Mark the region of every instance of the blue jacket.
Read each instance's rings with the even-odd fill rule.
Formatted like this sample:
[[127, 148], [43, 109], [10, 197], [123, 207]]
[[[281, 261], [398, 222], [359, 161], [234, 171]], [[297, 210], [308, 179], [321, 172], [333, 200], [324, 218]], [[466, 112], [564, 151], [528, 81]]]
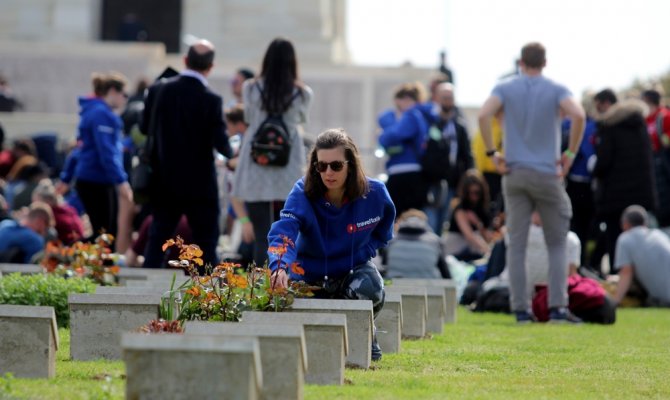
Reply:
[[80, 155], [81, 151], [81, 147], [75, 147], [67, 156], [64, 162], [62, 170], [59, 176], [60, 180], [65, 183], [70, 184], [74, 176], [76, 168]]
[[[587, 118], [583, 136], [581, 143], [568, 175], [568, 178], [580, 182], [591, 182], [591, 172], [588, 171], [588, 162], [591, 156], [595, 155], [594, 140], [594, 136], [597, 126], [595, 121], [591, 118]], [[569, 137], [571, 122], [568, 118], [562, 124], [562, 129], [564, 133], [564, 136]]]
[[123, 125], [121, 119], [113, 113], [110, 107], [99, 98], [89, 98], [79, 97], [81, 119], [79, 125], [79, 139], [82, 143], [74, 174], [75, 178], [85, 181], [104, 184], [119, 184], [128, 180], [123, 167], [122, 142]]
[[[420, 171], [420, 157], [423, 153], [423, 147], [432, 119], [431, 111], [432, 103], [425, 104], [419, 104], [403, 113], [402, 117], [395, 123], [386, 127], [382, 126], [384, 129], [379, 138], [379, 143], [386, 151], [389, 156], [386, 166], [388, 174], [413, 171]], [[387, 123], [388, 117], [383, 114], [378, 118], [380, 123]]]
[[33, 256], [44, 248], [45, 242], [44, 238], [29, 228], [21, 225], [17, 222], [10, 219], [0, 222], [0, 251], [6, 251], [15, 248], [22, 250], [24, 258], [23, 263], [27, 264], [30, 263]]
[[[291, 279], [313, 283], [322, 280], [326, 275], [330, 279], [339, 279], [346, 275], [354, 266], [362, 264], [375, 257], [377, 249], [384, 247], [392, 239], [395, 214], [395, 208], [384, 184], [368, 177], [369, 193], [338, 208], [330, 204], [326, 199], [310, 200], [304, 193], [304, 177], [297, 181], [289, 195], [280, 214], [280, 219], [273, 224], [268, 235], [269, 246], [282, 246], [284, 235], [294, 241], [295, 248], [288, 246], [281, 260], [283, 268], [297, 261], [305, 272], [303, 276], [290, 272]], [[269, 253], [269, 266], [274, 272], [278, 267], [278, 256]]]

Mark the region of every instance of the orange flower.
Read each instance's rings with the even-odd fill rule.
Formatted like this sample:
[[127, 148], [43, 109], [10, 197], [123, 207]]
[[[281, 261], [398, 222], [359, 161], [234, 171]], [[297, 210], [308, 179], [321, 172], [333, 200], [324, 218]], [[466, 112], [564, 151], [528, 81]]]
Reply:
[[196, 298], [200, 296], [201, 292], [199, 287], [197, 286], [193, 286], [184, 293], [189, 294]]
[[295, 245], [294, 243], [288, 236], [282, 235], [283, 242], [285, 247], [288, 245], [292, 247], [295, 247]]
[[285, 254], [287, 250], [286, 247], [287, 246], [271, 246], [268, 248], [268, 252], [276, 256], [280, 256]]
[[265, 291], [271, 296], [277, 295], [279, 296], [283, 295], [287, 293], [287, 288], [281, 287], [277, 287], [273, 288], [269, 288]]
[[170, 247], [176, 244], [174, 239], [169, 239], [164, 243], [162, 247], [162, 251], [164, 252]]
[[295, 262], [291, 264], [291, 272], [298, 275], [304, 275], [305, 272], [303, 268], [301, 267], [300, 267], [299, 263]]
[[199, 279], [201, 284], [205, 285], [206, 284], [211, 280], [211, 277], [209, 276], [204, 276]]
[[117, 274], [120, 272], [120, 267], [118, 266], [113, 266], [109, 268], [109, 272], [116, 275]]
[[247, 286], [247, 281], [245, 277], [239, 275], [233, 274], [231, 274], [227, 276], [228, 284], [231, 288], [246, 288]]

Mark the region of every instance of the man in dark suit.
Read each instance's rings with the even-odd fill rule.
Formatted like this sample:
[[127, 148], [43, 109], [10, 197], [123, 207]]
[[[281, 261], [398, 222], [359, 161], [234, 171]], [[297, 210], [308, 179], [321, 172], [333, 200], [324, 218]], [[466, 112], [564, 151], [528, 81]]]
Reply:
[[153, 172], [150, 204], [154, 218], [149, 234], [149, 241], [146, 249], [144, 266], [158, 268], [164, 266], [164, 255], [161, 248], [164, 242], [172, 237], [182, 214], [186, 215], [193, 234], [193, 242], [201, 247], [205, 263], [217, 265], [216, 248], [219, 236], [219, 202], [213, 148], [228, 158], [232, 155], [226, 132], [226, 127], [223, 116], [222, 97], [209, 90], [206, 78], [212, 70], [214, 57], [214, 46], [206, 40], [200, 40], [190, 46], [184, 60], [187, 69], [177, 76], [151, 87], [146, 98], [141, 127], [142, 132], [154, 135], [153, 153], [151, 158]]

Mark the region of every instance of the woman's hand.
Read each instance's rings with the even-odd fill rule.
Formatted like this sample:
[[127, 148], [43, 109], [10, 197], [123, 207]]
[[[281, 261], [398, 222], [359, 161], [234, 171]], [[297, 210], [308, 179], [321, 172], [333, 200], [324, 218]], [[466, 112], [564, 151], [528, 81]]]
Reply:
[[279, 268], [273, 272], [271, 278], [272, 276], [272, 287], [275, 288], [287, 288], [288, 286], [288, 276], [286, 272], [283, 268]]
[[252, 243], [255, 241], [255, 237], [253, 225], [247, 216], [239, 219], [241, 224], [242, 232], [242, 239], [244, 243]]

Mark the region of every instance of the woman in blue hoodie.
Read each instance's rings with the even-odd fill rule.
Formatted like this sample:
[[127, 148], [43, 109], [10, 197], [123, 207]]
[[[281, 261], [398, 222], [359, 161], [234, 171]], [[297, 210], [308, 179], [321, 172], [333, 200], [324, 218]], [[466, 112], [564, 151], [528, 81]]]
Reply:
[[74, 171], [75, 187], [92, 225], [93, 238], [103, 231], [116, 235], [119, 197], [132, 202], [132, 192], [123, 166], [122, 143], [123, 124], [119, 116], [113, 112], [124, 108], [127, 97], [124, 90], [127, 79], [119, 73], [109, 73], [107, 74], [94, 74], [92, 81], [94, 92], [94, 97], [79, 97], [79, 103], [81, 107], [78, 139], [81, 143], [78, 160]]
[[[392, 239], [395, 208], [383, 183], [365, 176], [357, 147], [344, 130], [338, 128], [326, 130], [317, 137], [315, 145], [310, 154], [307, 174], [296, 182], [286, 201], [279, 220], [273, 224], [268, 235], [269, 249], [269, 266], [273, 273], [273, 281], [276, 287], [287, 287], [289, 279], [303, 281], [323, 288], [316, 293], [317, 297], [372, 300], [375, 317], [382, 308], [384, 301], [383, 280], [372, 261], [378, 249], [385, 246]], [[296, 246], [288, 246], [281, 257], [271, 250], [283, 247], [285, 237], [294, 242]], [[297, 261], [305, 272], [302, 276], [288, 271], [288, 267]], [[381, 350], [374, 339], [372, 351], [372, 360], [381, 359]]]

